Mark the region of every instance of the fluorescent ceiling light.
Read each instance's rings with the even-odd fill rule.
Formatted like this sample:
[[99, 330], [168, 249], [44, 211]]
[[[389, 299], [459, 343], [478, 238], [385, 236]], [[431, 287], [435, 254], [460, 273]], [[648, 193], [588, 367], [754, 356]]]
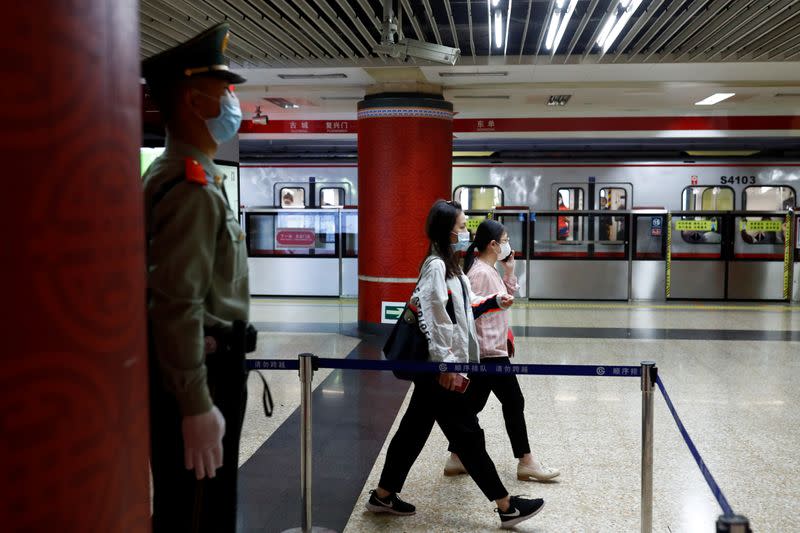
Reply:
[[278, 74], [277, 76], [282, 79], [291, 80], [314, 79], [343, 79], [349, 77], [343, 73], [327, 73], [325, 74]]
[[619, 5], [619, 8], [622, 9], [622, 13], [612, 13], [604, 25], [602, 30], [597, 40], [597, 44], [602, 48], [604, 53], [611, 47], [620, 34], [622, 30], [626, 25], [633, 14], [638, 8], [643, 0], [622, 0]]
[[717, 93], [715, 94], [695, 103], [695, 105], [703, 105], [705, 106], [714, 105], [727, 99], [735, 96], [735, 93]]
[[499, 48], [502, 46], [503, 36], [503, 24], [502, 15], [499, 9], [495, 11], [494, 18], [495, 47]]
[[440, 77], [473, 77], [477, 76], [490, 77], [503, 77], [508, 75], [508, 71], [495, 71], [473, 72], [451, 72], [443, 71], [438, 73]]
[[567, 0], [557, 0], [556, 7], [553, 12], [549, 27], [545, 45], [547, 50], [557, 50], [566, 30], [567, 26], [577, 4], [577, 0], [570, 0], [568, 7], [564, 11], [564, 5]]
[[284, 109], [299, 109], [301, 106], [283, 98], [269, 98], [265, 97], [264, 100], [268, 101], [273, 104]]
[[456, 151], [452, 152], [452, 157], [488, 157], [492, 156], [494, 152], [490, 151]]

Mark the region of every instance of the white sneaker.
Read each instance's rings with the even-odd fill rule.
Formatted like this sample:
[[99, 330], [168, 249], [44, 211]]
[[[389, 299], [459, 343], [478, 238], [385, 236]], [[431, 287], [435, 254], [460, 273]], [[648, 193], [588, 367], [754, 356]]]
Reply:
[[560, 475], [560, 470], [546, 466], [534, 459], [532, 465], [528, 465], [518, 464], [517, 469], [517, 478], [521, 481], [529, 481], [533, 480], [540, 481], [548, 481]]
[[455, 476], [467, 474], [467, 472], [460, 459], [457, 455], [451, 453], [448, 459], [444, 468], [444, 476]]

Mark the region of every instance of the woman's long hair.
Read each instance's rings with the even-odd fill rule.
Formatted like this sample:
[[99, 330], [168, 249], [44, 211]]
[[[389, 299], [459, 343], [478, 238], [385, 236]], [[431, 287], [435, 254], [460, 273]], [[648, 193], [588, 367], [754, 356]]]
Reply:
[[474, 264], [475, 258], [474, 252], [476, 248], [482, 254], [491, 242], [495, 241], [499, 243], [502, 236], [506, 231], [504, 226], [500, 223], [494, 220], [486, 219], [478, 226], [474, 240], [470, 245], [466, 252], [463, 269], [466, 274]]
[[445, 263], [447, 279], [462, 273], [459, 263], [459, 255], [454, 251], [451, 241], [451, 233], [458, 217], [462, 210], [461, 205], [457, 202], [453, 201], [437, 200], [430, 210], [426, 222], [426, 234], [430, 242], [429, 254], [440, 257]]

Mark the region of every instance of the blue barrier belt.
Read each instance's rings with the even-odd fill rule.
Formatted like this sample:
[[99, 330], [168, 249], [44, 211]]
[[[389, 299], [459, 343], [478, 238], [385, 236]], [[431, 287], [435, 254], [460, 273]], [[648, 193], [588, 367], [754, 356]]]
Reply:
[[[444, 363], [374, 360], [325, 358], [315, 358], [315, 366], [321, 368], [384, 371], [400, 370], [406, 372], [434, 373], [441, 372], [468, 372], [501, 375], [550, 375], [573, 376], [618, 377], [640, 377], [641, 366], [597, 365], [561, 365], [539, 364], [517, 364], [503, 365], [487, 362], [467, 364], [463, 363]], [[299, 368], [297, 359], [248, 359], [247, 364], [249, 370], [295, 370]]]
[[734, 513], [721, 489], [715, 480], [700, 454], [677, 413], [673, 404], [661, 380], [660, 376], [657, 376], [656, 382], [676, 423], [681, 434], [685, 442], [696, 462], [712, 493], [726, 516], [732, 516]]

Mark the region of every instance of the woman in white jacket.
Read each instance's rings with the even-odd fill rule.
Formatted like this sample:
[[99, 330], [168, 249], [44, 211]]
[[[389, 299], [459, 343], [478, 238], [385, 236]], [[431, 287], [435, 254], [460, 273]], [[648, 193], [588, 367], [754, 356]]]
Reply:
[[[500, 480], [493, 462], [486, 451], [484, 435], [474, 411], [468, 404], [461, 388], [464, 377], [456, 373], [442, 373], [437, 375], [423, 374], [414, 379], [414, 389], [408, 407], [390, 444], [378, 487], [372, 491], [367, 507], [369, 511], [405, 515], [415, 514], [415, 507], [397, 497], [409, 472], [427, 440], [435, 422], [439, 425], [468, 472], [487, 498], [496, 502], [502, 527], [511, 527], [537, 514], [544, 504], [543, 500], [510, 496]], [[469, 244], [469, 234], [466, 228], [466, 219], [459, 203], [440, 200], [430, 210], [426, 224], [426, 232], [430, 242], [430, 251], [421, 268], [420, 279], [410, 302], [417, 310], [420, 329], [427, 337], [431, 361], [459, 363], [479, 363], [479, 351], [473, 315], [498, 306], [506, 308], [513, 304], [513, 296], [480, 298], [472, 293], [469, 281], [460, 269], [458, 252]]]

